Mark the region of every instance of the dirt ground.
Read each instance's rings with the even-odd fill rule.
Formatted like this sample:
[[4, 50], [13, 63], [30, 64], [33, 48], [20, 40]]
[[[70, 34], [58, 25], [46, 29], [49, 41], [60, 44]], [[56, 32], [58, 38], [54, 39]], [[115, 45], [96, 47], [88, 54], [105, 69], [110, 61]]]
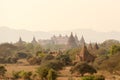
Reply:
[[12, 64], [8, 64], [4, 67], [6, 67], [8, 75], [9, 74], [10, 74], [14, 71], [19, 71], [23, 70], [26, 71], [30, 71], [35, 72], [36, 68], [40, 66], [27, 66], [14, 64], [10, 65]]
[[[20, 63], [14, 64], [0, 64], [1, 65], [5, 66], [6, 70], [7, 68], [7, 72], [6, 76], [12, 76], [12, 72], [15, 71], [22, 71], [20, 70], [28, 71], [32, 71], [34, 73], [39, 66], [37, 65], [30, 65], [25, 61], [24, 60], [22, 61], [22, 60], [18, 62]], [[57, 79], [58, 80], [69, 80], [68, 77], [69, 79], [71, 75], [69, 70], [70, 70], [71, 67], [70, 66], [68, 67], [64, 67], [63, 70], [59, 71], [60, 75]], [[103, 75], [107, 78], [104, 80], [120, 80], [120, 76], [116, 75], [110, 75], [112, 74], [105, 71], [98, 71], [97, 75], [98, 74], [99, 75]], [[73, 80], [80, 80], [80, 77], [76, 77], [72, 76]]]

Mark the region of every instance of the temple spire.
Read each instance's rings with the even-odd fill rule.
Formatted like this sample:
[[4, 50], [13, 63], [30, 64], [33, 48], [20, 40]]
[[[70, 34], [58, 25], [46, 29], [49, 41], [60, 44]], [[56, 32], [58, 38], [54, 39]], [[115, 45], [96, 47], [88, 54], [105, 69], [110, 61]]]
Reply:
[[21, 46], [23, 46], [25, 44], [25, 40], [24, 42], [20, 36], [18, 42], [16, 42], [16, 45]]
[[89, 53], [89, 51], [88, 51], [86, 46], [85, 43], [84, 43], [82, 47], [81, 51], [79, 55], [80, 61], [83, 61], [90, 62], [94, 61], [94, 56]]
[[80, 42], [80, 46], [84, 45], [85, 43], [85, 41], [83, 35], [82, 36]]
[[36, 38], [33, 36], [33, 40], [30, 42], [33, 44], [37, 44]]
[[93, 49], [91, 42], [90, 42], [88, 46], [88, 49], [91, 50]]
[[75, 33], [75, 37], [74, 37], [77, 44], [79, 47], [79, 41], [77, 35]]
[[77, 44], [72, 32], [71, 33], [71, 34], [68, 40], [68, 46], [69, 48], [73, 48], [77, 47]]
[[96, 51], [97, 49], [98, 51], [99, 47], [97, 43], [95, 43], [94, 48]]
[[75, 35], [75, 39], [78, 40], [78, 38], [76, 34]]
[[18, 40], [19, 43], [23, 42], [21, 37], [19, 37], [19, 42]]

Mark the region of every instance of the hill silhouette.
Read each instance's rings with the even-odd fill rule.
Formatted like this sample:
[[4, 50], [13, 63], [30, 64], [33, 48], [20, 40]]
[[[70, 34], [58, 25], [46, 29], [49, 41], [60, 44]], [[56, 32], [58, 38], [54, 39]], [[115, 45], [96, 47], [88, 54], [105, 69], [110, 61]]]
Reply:
[[0, 43], [3, 42], [17, 42], [20, 36], [24, 41], [31, 42], [34, 35], [36, 38], [36, 40], [41, 39], [50, 39], [53, 35], [57, 35], [61, 34], [63, 35], [67, 35], [69, 36], [72, 31], [73, 33], [77, 34], [79, 41], [82, 35], [83, 35], [86, 41], [87, 42], [91, 42], [89, 41], [96, 42], [102, 42], [106, 40], [107, 39], [113, 39], [120, 40], [120, 32], [99, 32], [89, 29], [80, 29], [65, 31], [51, 31], [47, 32], [38, 30], [39, 31], [34, 31], [22, 30], [18, 30], [7, 27], [0, 27], [0, 36], [1, 40], [0, 38]]

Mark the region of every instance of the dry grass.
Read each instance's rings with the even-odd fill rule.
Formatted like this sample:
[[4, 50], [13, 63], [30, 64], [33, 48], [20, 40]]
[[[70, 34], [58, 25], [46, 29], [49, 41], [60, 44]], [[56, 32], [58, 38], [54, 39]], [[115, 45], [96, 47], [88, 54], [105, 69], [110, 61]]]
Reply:
[[[38, 65], [30, 65], [26, 62], [28, 61], [22, 60], [18, 61], [21, 63], [17, 64], [0, 64], [1, 65], [5, 66], [6, 70], [7, 68], [7, 72], [6, 76], [10, 76], [8, 77], [12, 76], [12, 72], [15, 71], [22, 71], [20, 70], [28, 71], [32, 71], [33, 73], [37, 70], [35, 69], [39, 67]], [[59, 71], [60, 75], [61, 76], [56, 79], [58, 80], [68, 80], [68, 79], [71, 75], [69, 70], [70, 70], [71, 67], [67, 67], [63, 68], [63, 70]], [[104, 80], [120, 80], [120, 76], [116, 75], [112, 75], [111, 73], [104, 71], [98, 71], [97, 75], [103, 75], [107, 78]], [[78, 77], [74, 77], [73, 75], [73, 79], [76, 80], [81, 79]]]
[[14, 72], [23, 70], [26, 71], [30, 71], [35, 72], [36, 70], [36, 68], [40, 67], [37, 65], [29, 65], [26, 60], [21, 59], [20, 61], [19, 59], [19, 63], [13, 64], [0, 64], [1, 65], [5, 66], [5, 67], [7, 70], [7, 74], [5, 75], [10, 76], [11, 76], [13, 71], [16, 71]]
[[29, 66], [31, 65], [27, 66], [14, 64], [8, 64], [6, 65], [5, 66], [7, 70], [7, 73], [12, 73], [14, 71], [19, 71], [23, 70], [26, 71], [30, 71], [35, 72], [35, 71], [38, 66]]

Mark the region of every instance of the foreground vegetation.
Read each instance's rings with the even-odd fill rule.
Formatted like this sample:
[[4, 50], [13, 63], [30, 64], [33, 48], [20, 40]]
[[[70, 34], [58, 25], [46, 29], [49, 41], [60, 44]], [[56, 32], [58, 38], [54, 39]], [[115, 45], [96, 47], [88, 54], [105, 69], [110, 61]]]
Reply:
[[[1, 63], [0, 70], [0, 78], [6, 79], [10, 80], [8, 79], [10, 78], [14, 80], [20, 79], [27, 80], [54, 80], [58, 79], [59, 80], [59, 77], [67, 77], [67, 80], [74, 80], [74, 77], [77, 77], [78, 80], [80, 79], [83, 80], [105, 80], [106, 77], [107, 76], [101, 73], [99, 75], [100, 71], [106, 72], [104, 71], [111, 73], [111, 75], [120, 75], [120, 57], [119, 59], [120, 53], [120, 44], [116, 41], [108, 40], [110, 41], [106, 41], [100, 44], [99, 45], [99, 49], [88, 49], [90, 53], [95, 56], [95, 58], [94, 62], [90, 62], [82, 61], [75, 62], [76, 56], [76, 54], [80, 53], [81, 49], [81, 46], [76, 47], [72, 48], [66, 49], [63, 51], [56, 48], [59, 46], [57, 46], [54, 51], [52, 46], [52, 51], [50, 47], [46, 49], [37, 44], [26, 43], [21, 45], [5, 43], [0, 45], [0, 65]], [[8, 64], [13, 65], [14, 67], [14, 65], [20, 66], [22, 65], [27, 67], [32, 66], [38, 66], [35, 68], [36, 67], [32, 67], [35, 69], [33, 71], [32, 69], [27, 71], [23, 68], [24, 69], [19, 69], [11, 72], [9, 76], [8, 74], [10, 70], [7, 68]], [[65, 72], [66, 70], [66, 74], [64, 74]], [[68, 69], [65, 68], [70, 68]], [[62, 45], [61, 47], [63, 47]], [[22, 60], [24, 61], [21, 61]]]

